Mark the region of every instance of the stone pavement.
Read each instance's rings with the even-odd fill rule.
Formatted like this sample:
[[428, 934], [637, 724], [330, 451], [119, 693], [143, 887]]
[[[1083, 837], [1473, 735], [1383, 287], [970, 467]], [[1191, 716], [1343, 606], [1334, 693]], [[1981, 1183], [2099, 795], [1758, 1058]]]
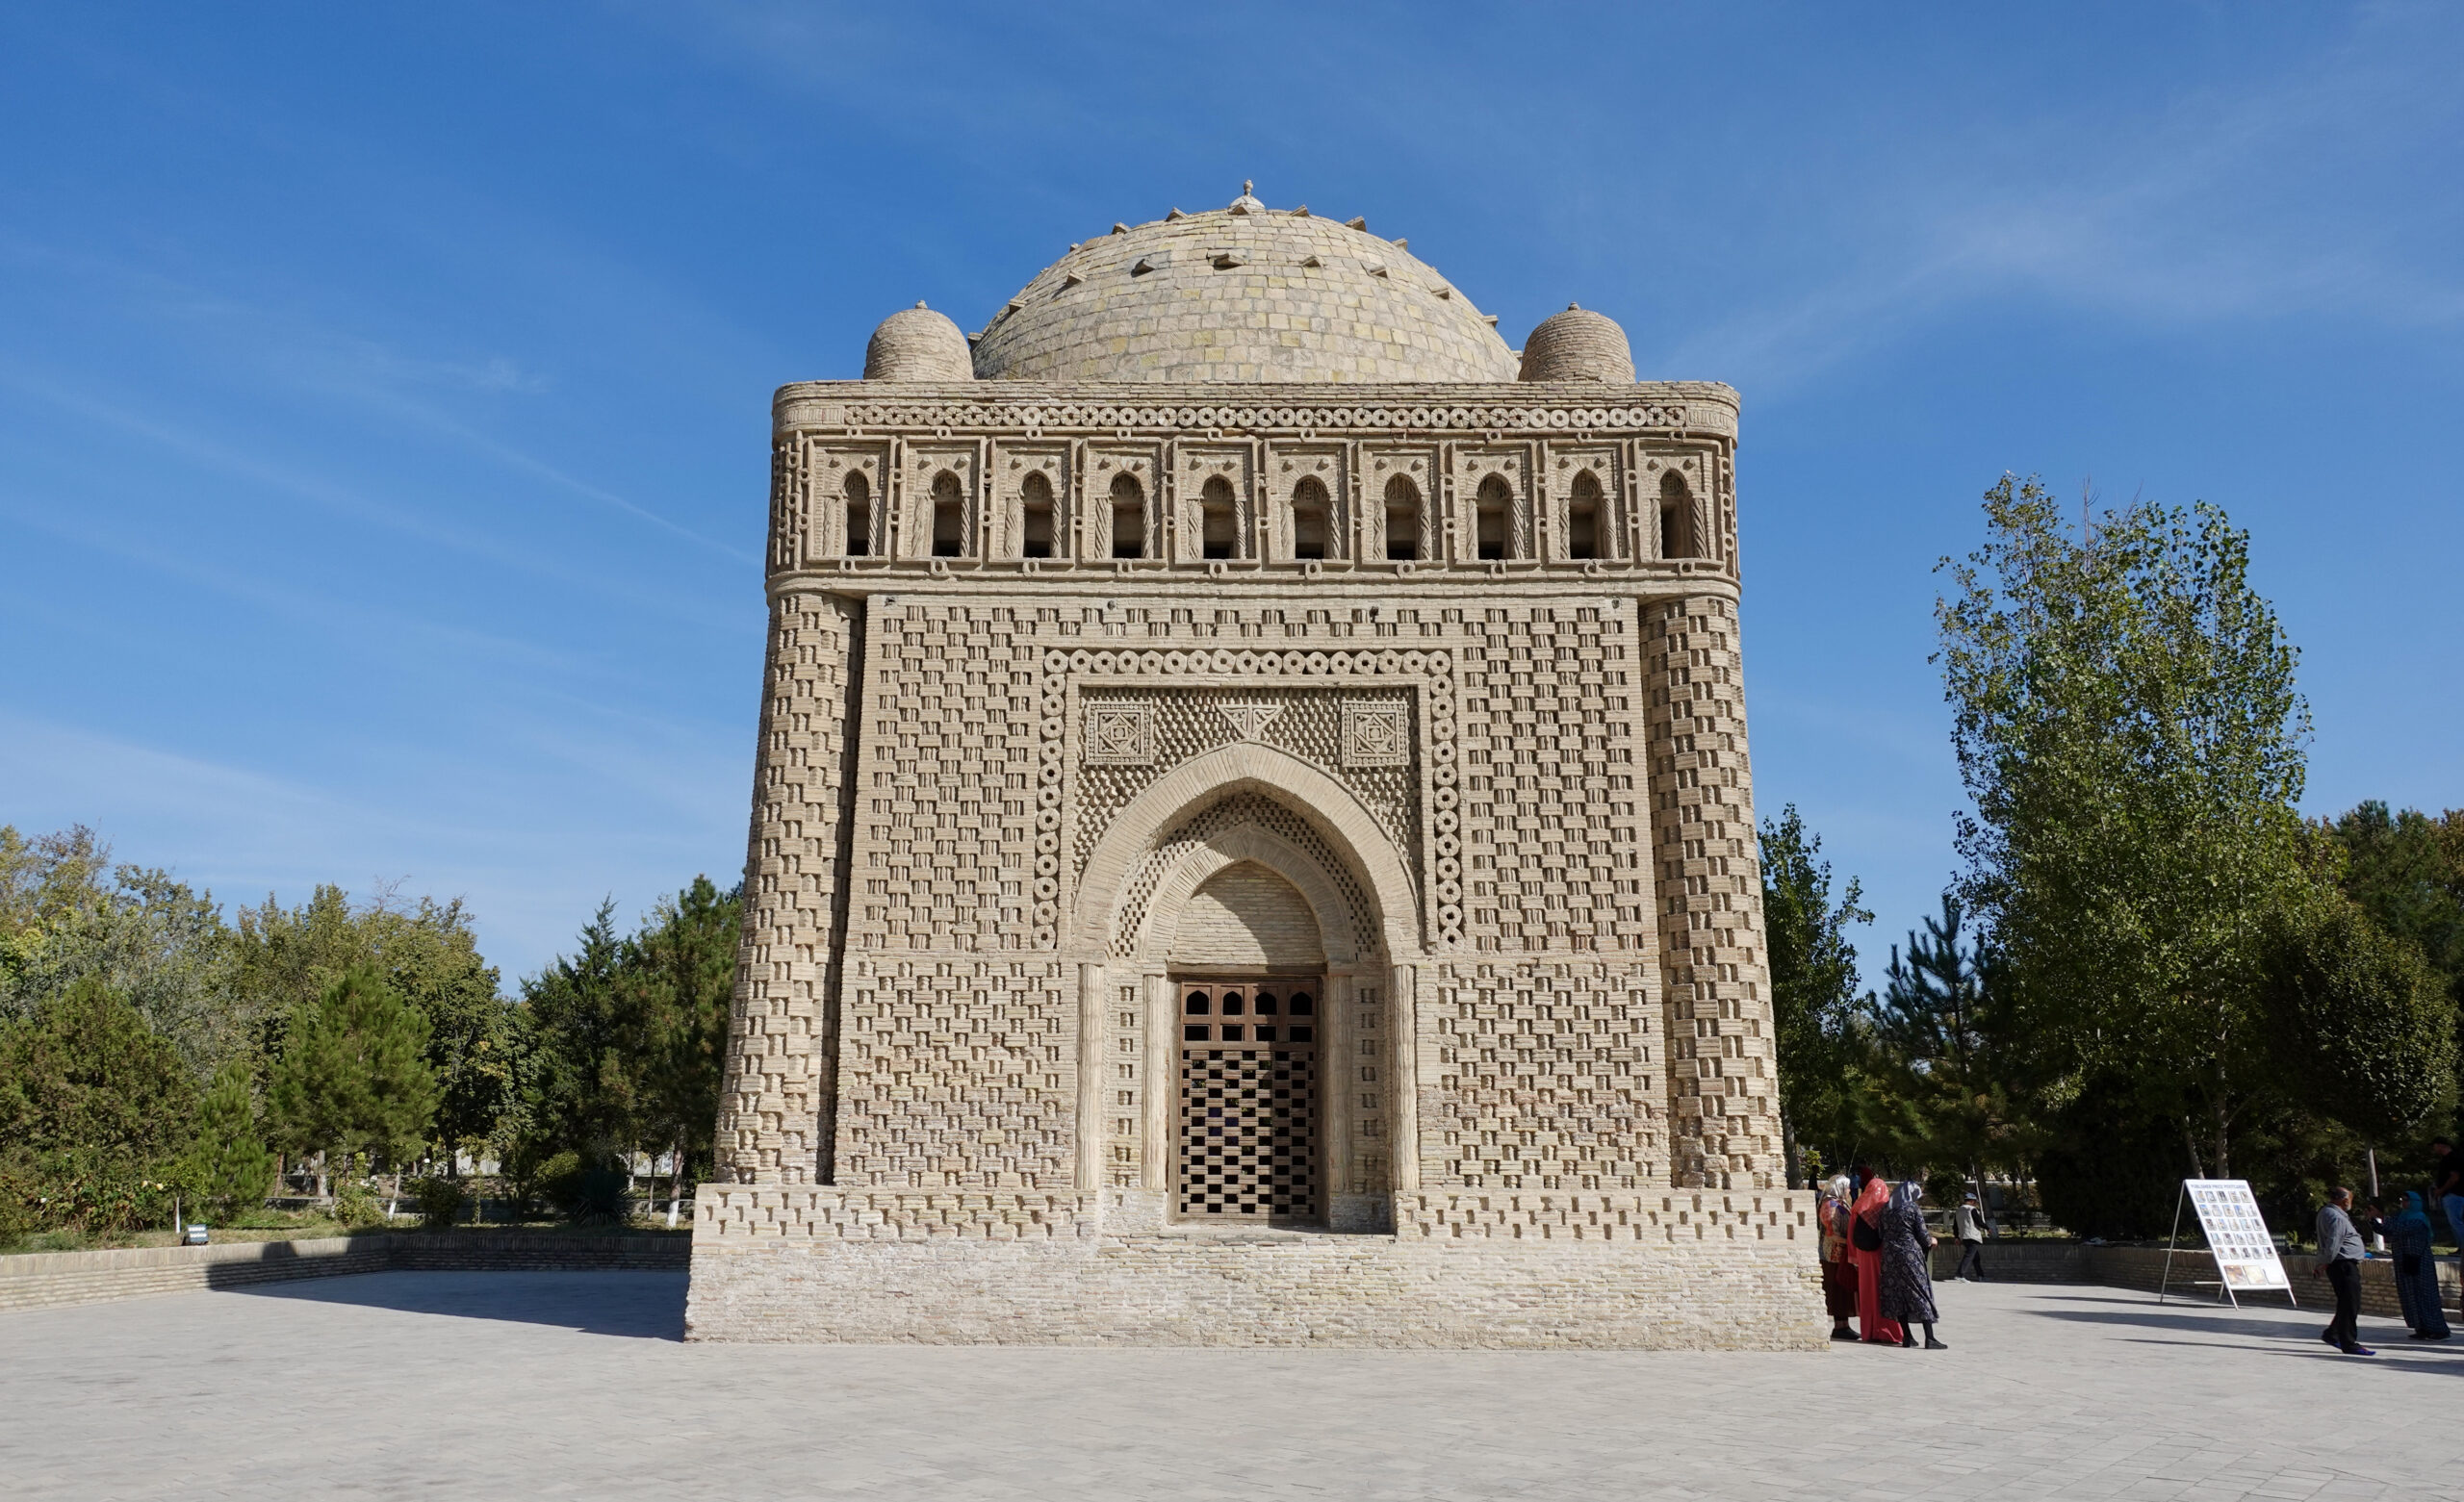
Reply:
[[1844, 1347], [1814, 1354], [1492, 1353], [736, 1346], [680, 1343], [683, 1278], [672, 1273], [389, 1273], [0, 1315], [0, 1489], [13, 1498], [519, 1496], [1025, 1498], [2454, 1498], [2464, 1487], [2455, 1437], [2464, 1348], [2410, 1346], [2390, 1321], [2365, 1319], [2378, 1361], [2339, 1359], [2315, 1339], [2324, 1313], [2155, 1304], [2148, 1295], [2090, 1286], [1944, 1286], [1946, 1354]]

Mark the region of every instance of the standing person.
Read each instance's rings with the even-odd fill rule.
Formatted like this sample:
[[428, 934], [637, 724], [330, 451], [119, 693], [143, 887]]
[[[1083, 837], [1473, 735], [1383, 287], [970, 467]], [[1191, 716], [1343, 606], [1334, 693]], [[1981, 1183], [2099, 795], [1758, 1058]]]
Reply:
[[1903, 1348], [1916, 1348], [1917, 1342], [1909, 1327], [1922, 1326], [1926, 1350], [1947, 1349], [1936, 1337], [1934, 1327], [1938, 1317], [1933, 1297], [1930, 1262], [1936, 1240], [1924, 1222], [1921, 1205], [1922, 1187], [1913, 1180], [1905, 1182], [1892, 1193], [1883, 1213], [1880, 1286], [1882, 1308], [1885, 1317], [1901, 1325]]
[[2366, 1258], [2366, 1247], [2349, 1215], [2352, 1190], [2339, 1185], [2329, 1191], [2326, 1204], [2319, 1211], [2316, 1224], [2321, 1274], [2326, 1277], [2334, 1290], [2336, 1314], [2321, 1338], [2350, 1356], [2373, 1356], [2377, 1354], [2358, 1342], [2359, 1266]]
[[1859, 1338], [1848, 1323], [1859, 1311], [1857, 1271], [1850, 1259], [1850, 1248], [1852, 1182], [1846, 1175], [1837, 1175], [1824, 1186], [1818, 1209], [1820, 1269], [1826, 1309], [1834, 1323], [1830, 1339], [1852, 1340]]
[[1903, 1328], [1884, 1314], [1881, 1296], [1882, 1217], [1890, 1198], [1888, 1183], [1862, 1166], [1858, 1171], [1864, 1184], [1852, 1208], [1850, 1220], [1851, 1257], [1857, 1273], [1860, 1336], [1865, 1342], [1898, 1344], [1906, 1338]]
[[2432, 1199], [2443, 1210], [2460, 1249], [2464, 1249], [2464, 1154], [2459, 1154], [2451, 1140], [2440, 1138], [2432, 1142], [2433, 1161]]
[[[1964, 1195], [1955, 1213], [1955, 1235], [1962, 1247], [1962, 1255], [1954, 1277], [1964, 1281], [1985, 1281], [1982, 1254], [1983, 1243], [1993, 1233], [1982, 1210], [1978, 1196], [1971, 1192]], [[1968, 1278], [1971, 1267], [1975, 1270], [1973, 1279]]]
[[2402, 1196], [2402, 1208], [2384, 1224], [2395, 1260], [2395, 1275], [2401, 1314], [2416, 1340], [2445, 1340], [2451, 1335], [2443, 1311], [2431, 1243], [2432, 1230], [2420, 1195], [2407, 1190]]

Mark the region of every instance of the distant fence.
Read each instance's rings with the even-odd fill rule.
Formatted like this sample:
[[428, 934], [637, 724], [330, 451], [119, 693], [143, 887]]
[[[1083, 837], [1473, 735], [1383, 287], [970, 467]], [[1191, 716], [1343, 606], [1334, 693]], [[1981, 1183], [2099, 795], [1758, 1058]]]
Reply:
[[0, 1311], [69, 1305], [158, 1294], [390, 1270], [454, 1271], [571, 1270], [682, 1270], [689, 1264], [690, 1233], [603, 1235], [378, 1233], [313, 1239], [0, 1256]]

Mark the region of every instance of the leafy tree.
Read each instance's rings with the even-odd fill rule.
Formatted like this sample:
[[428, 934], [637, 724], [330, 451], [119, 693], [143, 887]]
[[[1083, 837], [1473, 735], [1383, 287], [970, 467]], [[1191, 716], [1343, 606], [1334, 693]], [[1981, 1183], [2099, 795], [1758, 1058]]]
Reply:
[[110, 849], [83, 826], [32, 839], [0, 826], [0, 1016], [23, 1016], [90, 976], [129, 1004], [154, 1031], [171, 1042], [200, 1084], [225, 1060], [246, 1054], [254, 1040], [245, 1008], [234, 986], [231, 934], [210, 894], [197, 892], [163, 872], [112, 861]]
[[2272, 1083], [2259, 997], [2258, 951], [2265, 919], [2304, 887], [2297, 801], [2303, 785], [2307, 711], [2294, 685], [2296, 656], [2268, 603], [2247, 584], [2247, 537], [2206, 502], [2188, 511], [2140, 503], [2102, 514], [2088, 536], [2068, 533], [2054, 498], [2037, 483], [2007, 476], [1985, 496], [1989, 540], [1963, 564], [1944, 559], [1956, 588], [1937, 603], [1940, 649], [1958, 760], [1975, 811], [1959, 822], [1963, 902], [1990, 925], [2039, 1047], [2069, 1074], [2126, 1077], [2158, 1113], [2180, 1123], [2194, 1162], [2226, 1175], [2236, 1120]]
[[154, 1201], [192, 1129], [197, 1086], [178, 1050], [147, 1027], [141, 1015], [90, 974], [44, 1002], [26, 1019], [0, 1024], [0, 1178], [22, 1206], [32, 1202], [38, 1224], [85, 1224], [93, 1229], [125, 1229], [154, 1214]]
[[2332, 891], [2271, 916], [2263, 947], [2263, 1013], [2287, 1097], [2372, 1141], [2392, 1139], [2452, 1108], [2454, 1099], [2456, 1007], [2414, 944], [2382, 931], [2356, 904]]
[[1759, 843], [1765, 919], [1782, 1101], [1783, 1137], [1789, 1184], [1804, 1183], [1804, 1148], [1811, 1143], [1834, 1163], [1844, 1161], [1860, 1138], [1858, 1086], [1865, 1047], [1857, 997], [1857, 952], [1844, 931], [1850, 923], [1871, 923], [1873, 915], [1861, 906], [1861, 884], [1853, 876], [1835, 905], [1830, 863], [1819, 859], [1820, 838], [1807, 829], [1795, 805], [1788, 804], [1777, 820], [1762, 820]]
[[[433, 1143], [451, 1168], [457, 1151], [475, 1150], [490, 1139], [508, 1106], [513, 1065], [508, 1056], [508, 1008], [499, 997], [499, 973], [479, 956], [469, 914], [458, 899], [443, 903], [424, 898], [405, 906], [388, 889], [356, 905], [340, 887], [321, 884], [306, 903], [286, 909], [270, 897], [260, 908], [242, 907], [236, 940], [238, 985], [269, 1018], [289, 1019], [355, 967], [372, 968], [429, 1023], [426, 1058], [437, 1079], [439, 1103], [433, 1123]], [[283, 1038], [276, 1029], [266, 1038], [269, 1058], [280, 1053]]]
[[2344, 856], [2339, 885], [2383, 931], [2415, 944], [2460, 1006], [2464, 1006], [2464, 810], [2451, 810], [2434, 819], [2414, 808], [2391, 813], [2386, 802], [2370, 800], [2321, 827]]
[[276, 1160], [267, 1144], [253, 1098], [251, 1074], [244, 1061], [236, 1060], [224, 1065], [206, 1093], [198, 1111], [196, 1137], [182, 1167], [180, 1181], [219, 1217], [227, 1222], [241, 1210], [255, 1208], [264, 1197], [275, 1172]]
[[427, 1022], [372, 966], [347, 970], [316, 1003], [297, 1011], [273, 1074], [270, 1104], [285, 1143], [297, 1150], [325, 1152], [331, 1160], [366, 1152], [385, 1156], [397, 1168], [422, 1146], [440, 1098], [434, 1075], [424, 1056], [430, 1031]]

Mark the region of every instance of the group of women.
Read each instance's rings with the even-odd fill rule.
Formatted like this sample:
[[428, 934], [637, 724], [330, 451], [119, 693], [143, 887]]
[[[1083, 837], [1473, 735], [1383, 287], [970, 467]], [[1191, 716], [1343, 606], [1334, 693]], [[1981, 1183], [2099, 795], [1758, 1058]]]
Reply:
[[1937, 1318], [1930, 1265], [1935, 1239], [1921, 1215], [1922, 1186], [1912, 1180], [1894, 1184], [1861, 1166], [1854, 1179], [1840, 1174], [1825, 1186], [1819, 1210], [1821, 1265], [1827, 1311], [1835, 1323], [1831, 1338], [1914, 1347], [1920, 1344], [1912, 1330], [1921, 1329], [1923, 1349], [1947, 1349], [1935, 1336]]

